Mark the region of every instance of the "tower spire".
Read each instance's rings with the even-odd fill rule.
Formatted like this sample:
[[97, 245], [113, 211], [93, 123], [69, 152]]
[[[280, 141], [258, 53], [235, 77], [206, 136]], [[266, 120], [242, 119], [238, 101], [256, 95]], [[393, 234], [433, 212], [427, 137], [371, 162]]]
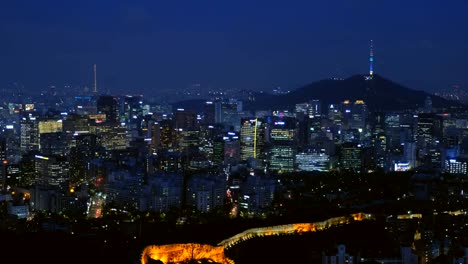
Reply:
[[94, 64], [93, 67], [94, 80], [93, 89], [94, 94], [97, 94], [97, 77], [96, 68], [96, 64]]
[[370, 43], [370, 48], [369, 65], [369, 73], [370, 77], [372, 77], [374, 72], [373, 67], [374, 56], [373, 49], [373, 40], [371, 40]]

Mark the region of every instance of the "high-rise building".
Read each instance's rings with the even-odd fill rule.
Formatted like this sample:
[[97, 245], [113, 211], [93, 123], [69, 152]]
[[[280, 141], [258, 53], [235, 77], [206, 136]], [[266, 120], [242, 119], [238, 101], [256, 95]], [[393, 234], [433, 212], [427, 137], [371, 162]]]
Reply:
[[449, 173], [450, 174], [467, 175], [468, 173], [468, 160], [464, 159], [456, 158], [450, 158], [445, 160], [445, 172]]
[[212, 161], [214, 166], [222, 166], [233, 165], [237, 164], [240, 160], [240, 142], [239, 138], [238, 133], [232, 132], [227, 132], [227, 133], [216, 138], [213, 143], [213, 157]]
[[195, 129], [197, 124], [197, 116], [195, 112], [190, 110], [181, 109], [177, 109], [174, 114], [174, 125], [175, 129], [185, 129], [183, 130], [191, 129]]
[[39, 134], [50, 133], [62, 132], [63, 124], [63, 120], [62, 119], [56, 120], [52, 119], [48, 119], [44, 120], [40, 120], [38, 124], [38, 130]]
[[69, 162], [66, 156], [49, 156], [35, 155], [35, 172], [38, 174], [37, 183], [48, 185], [58, 186], [66, 182], [69, 178]]
[[442, 118], [434, 113], [419, 113], [417, 119], [417, 130], [416, 137], [417, 143], [419, 148], [423, 149], [435, 144], [436, 142], [441, 140], [442, 129], [443, 123]]
[[296, 115], [299, 113], [303, 113], [304, 115], [308, 115], [311, 107], [312, 106], [308, 103], [300, 103], [295, 105], [295, 111]]
[[96, 114], [97, 110], [96, 103], [96, 98], [92, 96], [75, 96], [74, 99], [75, 106], [74, 110], [76, 114], [83, 115]]
[[120, 113], [121, 113], [121, 117], [120, 121], [122, 122], [131, 123], [136, 123], [143, 115], [143, 95], [127, 95], [122, 98], [123, 103], [120, 106], [121, 110]]
[[302, 171], [317, 171], [326, 172], [330, 170], [330, 156], [324, 153], [325, 152], [311, 151], [307, 151], [296, 154], [296, 158], [297, 170]]
[[64, 155], [68, 154], [69, 150], [69, 144], [66, 133], [62, 132], [55, 132], [53, 133], [41, 133], [40, 136], [40, 151], [42, 155], [50, 156], [51, 155]]
[[39, 151], [39, 135], [38, 122], [37, 118], [29, 114], [23, 116], [20, 121], [20, 131], [21, 135], [20, 148], [22, 154], [32, 151]]
[[312, 117], [321, 117], [322, 113], [322, 106], [321, 101], [317, 99], [314, 99], [309, 101], [310, 106], [309, 111], [309, 116]]
[[98, 151], [97, 138], [95, 134], [87, 133], [89, 134], [79, 134], [73, 137], [74, 144], [70, 151], [69, 159], [70, 163], [70, 178], [73, 183], [83, 183], [91, 179], [92, 175], [92, 168], [91, 163], [92, 159], [97, 156], [96, 152]]
[[216, 122], [215, 117], [215, 108], [216, 104], [215, 103], [211, 101], [206, 101], [208, 102], [205, 102], [203, 113], [204, 119], [204, 123], [207, 124], [213, 124]]
[[242, 101], [232, 99], [226, 101], [216, 102], [215, 109], [215, 122], [217, 123], [224, 124], [229, 130], [240, 131], [240, 114], [242, 111]]
[[129, 146], [126, 127], [120, 125], [116, 126], [115, 125], [100, 123], [102, 124], [97, 124], [96, 129], [96, 133], [99, 144], [103, 146], [107, 151], [116, 150], [123, 150]]
[[398, 113], [387, 113], [385, 116], [385, 133], [387, 146], [387, 149], [392, 151], [397, 150], [401, 147], [401, 141], [400, 136], [401, 138], [400, 118], [400, 114]]
[[344, 170], [350, 170], [354, 171], [359, 172], [361, 171], [362, 163], [361, 154], [362, 156], [362, 146], [358, 144], [349, 142], [345, 142], [347, 143], [342, 144], [340, 151], [340, 168]]
[[270, 140], [269, 157], [269, 168], [271, 171], [275, 171], [279, 173], [294, 171], [295, 160], [297, 149], [297, 126], [295, 118], [285, 117], [274, 117], [269, 125], [270, 125], [269, 140]]
[[119, 105], [118, 98], [113, 96], [107, 95], [102, 95], [98, 97], [97, 102], [97, 113], [100, 114], [105, 114], [106, 116], [106, 122], [109, 122], [114, 123], [119, 122]]
[[341, 104], [341, 108], [343, 119], [343, 129], [354, 129], [362, 131], [365, 130], [367, 124], [368, 114], [367, 106], [363, 100], [357, 100], [353, 102], [349, 100], [344, 100]]
[[240, 142], [241, 160], [245, 161], [250, 158], [257, 159], [264, 159], [265, 155], [265, 148], [264, 150], [265, 142], [265, 124], [263, 119], [259, 118], [242, 118], [241, 121]]
[[176, 141], [177, 135], [175, 129], [171, 120], [163, 120], [159, 122], [160, 136], [160, 147], [159, 145], [158, 149], [172, 150], [171, 151], [176, 149]]
[[330, 104], [328, 107], [328, 117], [332, 122], [335, 126], [341, 127], [343, 123], [343, 116], [339, 105], [337, 104]]

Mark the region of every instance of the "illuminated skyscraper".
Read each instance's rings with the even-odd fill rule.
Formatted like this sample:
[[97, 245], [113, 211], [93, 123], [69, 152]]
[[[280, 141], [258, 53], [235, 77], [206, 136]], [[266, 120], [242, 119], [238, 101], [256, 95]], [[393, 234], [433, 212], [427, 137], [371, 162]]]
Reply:
[[424, 148], [439, 141], [441, 137], [440, 136], [442, 133], [442, 118], [434, 113], [420, 113], [417, 118], [417, 126], [416, 137], [417, 143], [419, 148]]
[[309, 110], [309, 116], [312, 117], [320, 117], [322, 113], [322, 108], [321, 101], [316, 99], [310, 100], [310, 106], [311, 106]]
[[26, 153], [30, 151], [39, 151], [39, 136], [38, 121], [35, 116], [29, 115], [24, 115], [20, 121], [20, 129], [21, 137], [20, 148], [22, 154]]
[[362, 149], [361, 145], [349, 142], [345, 142], [341, 147], [340, 154], [340, 168], [344, 170], [351, 170], [356, 172], [360, 172], [361, 170], [361, 166], [362, 162], [361, 161]]
[[121, 106], [120, 105], [121, 110], [120, 115], [121, 113], [121, 122], [132, 123], [138, 123], [138, 118], [142, 116], [143, 114], [143, 95], [125, 95], [122, 100], [123, 102]]
[[214, 140], [213, 147], [213, 157], [212, 161], [215, 166], [220, 166], [233, 165], [237, 164], [240, 160], [240, 143], [238, 134], [234, 132], [227, 132], [226, 134], [218, 137]]
[[241, 152], [241, 160], [246, 160], [249, 158], [260, 159], [264, 157], [264, 148], [265, 134], [264, 123], [262, 119], [256, 118], [252, 118], [250, 119], [242, 119], [241, 122], [240, 140]]
[[270, 170], [280, 173], [293, 171], [294, 169], [295, 158], [297, 150], [297, 127], [295, 118], [290, 118], [282, 117], [284, 118], [275, 117], [270, 125], [271, 129], [269, 134], [270, 136], [270, 141], [271, 145], [269, 151], [269, 160]]

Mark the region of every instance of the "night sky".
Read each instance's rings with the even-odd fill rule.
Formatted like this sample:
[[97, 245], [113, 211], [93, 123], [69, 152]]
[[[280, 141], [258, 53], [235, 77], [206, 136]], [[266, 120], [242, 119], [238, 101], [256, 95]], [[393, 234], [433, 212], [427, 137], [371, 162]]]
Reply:
[[98, 86], [114, 93], [141, 93], [150, 95], [162, 90], [185, 88], [197, 83], [206, 88], [228, 88], [270, 90], [279, 86], [285, 89], [294, 89], [317, 80], [332, 77], [347, 77], [368, 72], [369, 39], [374, 39], [376, 73], [414, 89], [431, 91], [448, 88], [456, 84], [468, 90], [468, 0], [437, 1], [433, 0], [390, 0], [264, 1], [191, 0], [139, 1], [97, 0], [63, 1], [12, 0], [0, 2], [0, 88], [9, 87], [15, 82], [28, 90], [46, 89], [50, 85], [92, 85], [92, 64], [97, 63]]

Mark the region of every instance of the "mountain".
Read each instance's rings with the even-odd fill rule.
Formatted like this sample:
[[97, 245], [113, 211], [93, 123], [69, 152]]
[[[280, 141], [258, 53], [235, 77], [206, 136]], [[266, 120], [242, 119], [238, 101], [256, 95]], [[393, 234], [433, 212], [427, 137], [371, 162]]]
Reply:
[[289, 109], [293, 108], [295, 104], [308, 102], [309, 100], [316, 99], [320, 100], [324, 106], [333, 103], [339, 103], [345, 100], [364, 100], [370, 111], [396, 111], [410, 109], [414, 109], [424, 106], [425, 99], [429, 96], [432, 100], [433, 107], [438, 108], [463, 108], [466, 106], [454, 101], [450, 101], [438, 96], [422, 91], [410, 89], [390, 80], [384, 78], [378, 75], [374, 75], [372, 79], [367, 79], [365, 75], [355, 75], [345, 79], [338, 80], [334, 79], [318, 81], [297, 89], [287, 94], [281, 95], [276, 95], [257, 93], [253, 102], [246, 102], [243, 107], [248, 110], [275, 109]]
[[[467, 109], [466, 105], [437, 96], [423, 91], [411, 89], [375, 74], [372, 79], [368, 79], [366, 75], [355, 75], [345, 79], [330, 79], [317, 81], [299, 88], [287, 94], [277, 95], [262, 93], [254, 93], [255, 101], [246, 101], [242, 104], [245, 110], [278, 110], [293, 109], [295, 104], [308, 102], [310, 100], [316, 99], [320, 100], [323, 106], [334, 103], [339, 103], [345, 100], [364, 100], [370, 111], [392, 111], [413, 110], [424, 106], [425, 101], [428, 96], [432, 99], [432, 104], [434, 108], [457, 109]], [[174, 109], [175, 107], [202, 111], [205, 100], [189, 100], [178, 102], [172, 105]]]

